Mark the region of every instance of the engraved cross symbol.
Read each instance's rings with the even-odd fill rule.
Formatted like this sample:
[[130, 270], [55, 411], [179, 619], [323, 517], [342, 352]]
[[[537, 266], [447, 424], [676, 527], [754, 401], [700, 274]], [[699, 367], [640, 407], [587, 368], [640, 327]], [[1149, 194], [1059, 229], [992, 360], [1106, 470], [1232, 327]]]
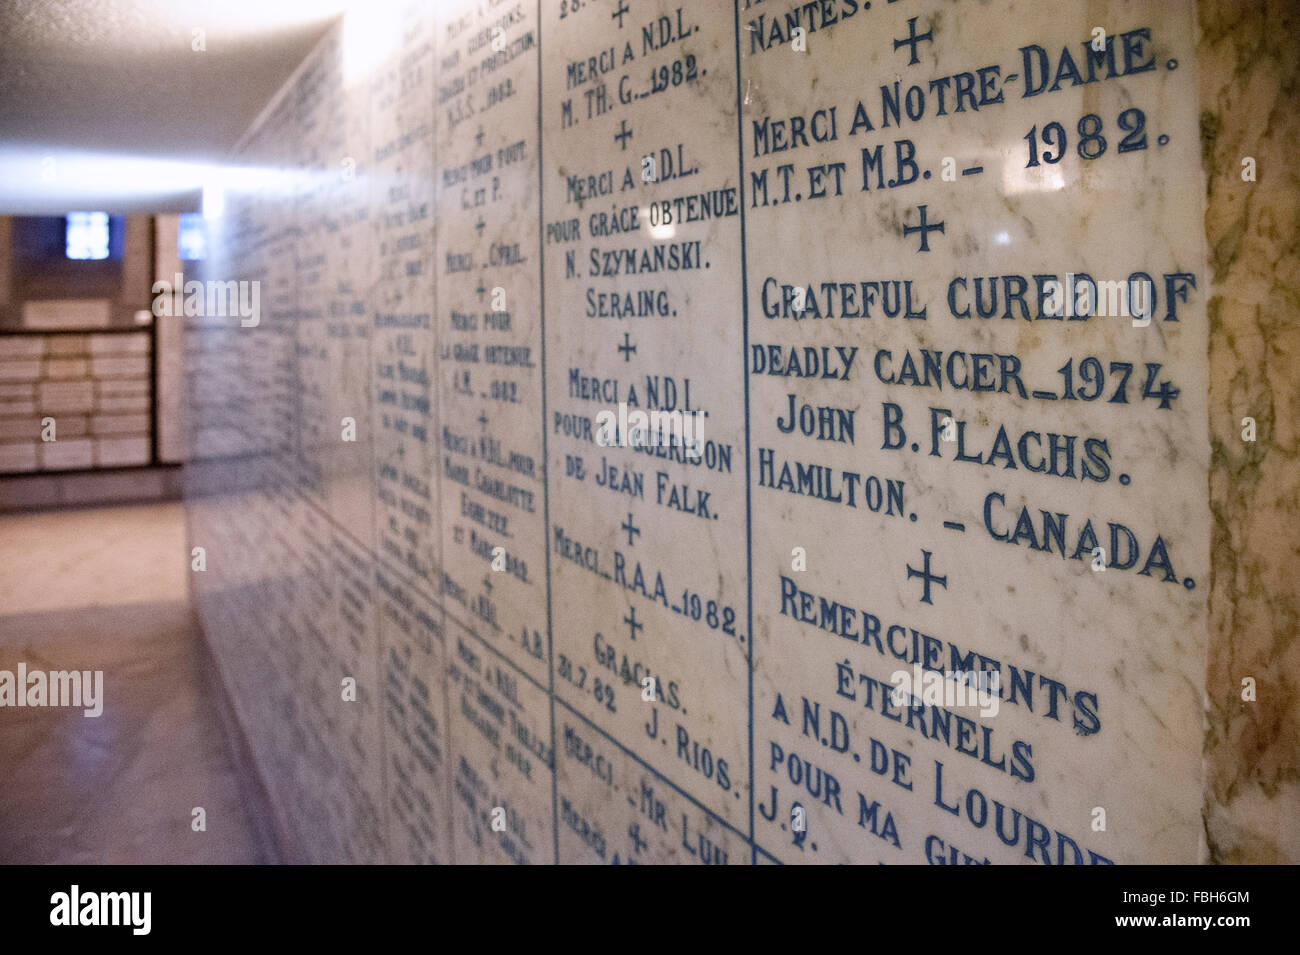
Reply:
[[483, 585], [486, 591], [490, 593], [492, 589], [492, 585], [487, 575], [486, 574], [483, 580]]
[[481, 216], [477, 220], [475, 227], [479, 234], [481, 235], [482, 231], [485, 226], [485, 224]]
[[919, 571], [907, 564], [907, 580], [917, 576], [923, 580], [923, 595], [920, 602], [932, 605], [930, 594], [931, 583], [937, 583], [946, 590], [947, 576], [931, 575], [930, 570], [931, 552], [923, 550], [923, 570]]
[[635, 526], [633, 519], [633, 514], [629, 511], [627, 520], [624, 524], [620, 525], [620, 529], [624, 530], [628, 535], [629, 546], [634, 546], [634, 536], [640, 536], [641, 530]]
[[482, 127], [480, 127], [475, 137], [476, 146], [477, 145], [481, 146], [484, 137], [484, 133]]
[[894, 48], [896, 52], [900, 47], [910, 45], [910, 56], [909, 65], [916, 65], [919, 61], [916, 51], [918, 43], [922, 41], [933, 43], [933, 30], [929, 30], [923, 34], [917, 35], [915, 30], [918, 17], [912, 17], [908, 19], [909, 37], [901, 40], [894, 40]]
[[484, 285], [481, 280], [475, 291], [477, 292], [479, 300], [482, 301], [484, 294], [486, 290]]
[[904, 226], [903, 233], [905, 237], [918, 232], [922, 233], [919, 252], [926, 252], [930, 251], [928, 243], [928, 232], [935, 231], [945, 233], [944, 221], [933, 223], [927, 223], [927, 205], [919, 205], [920, 221], [919, 226]]
[[625, 332], [623, 345], [618, 346], [617, 351], [623, 354], [624, 359], [626, 363], [630, 361], [630, 354], [637, 352], [636, 346], [630, 344], [630, 337], [629, 333]]
[[626, 151], [626, 140], [632, 136], [632, 130], [628, 129], [625, 120], [620, 120], [620, 132], [614, 135], [614, 139], [620, 141], [621, 148]]
[[623, 622], [629, 624], [630, 632], [630, 639], [635, 640], [637, 631], [643, 628], [643, 623], [636, 621], [635, 606], [630, 606], [629, 615], [625, 615]]
[[624, 15], [630, 12], [630, 9], [623, 0], [619, 0], [619, 8], [611, 14], [611, 19], [617, 18], [619, 22], [619, 28], [622, 28]]
[[479, 417], [476, 419], [481, 425], [485, 431], [489, 420], [484, 412], [481, 412]]

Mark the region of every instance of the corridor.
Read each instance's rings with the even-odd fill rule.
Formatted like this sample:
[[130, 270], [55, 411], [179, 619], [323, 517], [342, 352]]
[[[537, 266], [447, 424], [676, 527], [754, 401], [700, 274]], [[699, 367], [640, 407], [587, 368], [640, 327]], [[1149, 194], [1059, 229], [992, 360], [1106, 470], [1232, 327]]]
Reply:
[[[183, 506], [167, 504], [0, 515], [0, 669], [16, 673], [21, 661], [30, 670], [98, 670], [103, 672], [103, 712], [87, 718], [81, 708], [0, 708], [0, 863], [244, 863], [271, 861], [245, 806], [219, 720], [212, 688], [202, 677], [200, 640], [190, 621]], [[204, 809], [206, 831], [192, 829], [195, 807]]]

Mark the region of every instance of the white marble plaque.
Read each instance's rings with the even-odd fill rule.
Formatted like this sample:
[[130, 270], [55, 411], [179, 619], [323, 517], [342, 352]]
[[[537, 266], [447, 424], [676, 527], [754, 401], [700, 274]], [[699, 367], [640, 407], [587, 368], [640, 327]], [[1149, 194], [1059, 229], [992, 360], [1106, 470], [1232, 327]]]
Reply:
[[[1201, 846], [1199, 786], [1205, 582], [1208, 574], [1205, 245], [1200, 231], [1198, 115], [1188, 70], [1194, 41], [1190, 11], [1178, 5], [1112, 6], [1104, 13], [1011, 2], [996, 17], [937, 4], [873, 5], [809, 35], [807, 55], [792, 54], [781, 19], [763, 3], [748, 11], [744, 77], [752, 99], [742, 110], [749, 235], [782, 235], [747, 247], [754, 497], [754, 613], [764, 624], [756, 651], [754, 716], [760, 840], [791, 862], [815, 852], [826, 861], [1196, 862]], [[962, 680], [996, 672], [1000, 686], [985, 706], [955, 705]], [[787, 834], [793, 804], [808, 809], [808, 838]], [[911, 679], [901, 702], [893, 696], [897, 672]], [[1106, 30], [1097, 50], [1087, 41], [1094, 25]], [[806, 550], [806, 571], [790, 559], [795, 547]]]

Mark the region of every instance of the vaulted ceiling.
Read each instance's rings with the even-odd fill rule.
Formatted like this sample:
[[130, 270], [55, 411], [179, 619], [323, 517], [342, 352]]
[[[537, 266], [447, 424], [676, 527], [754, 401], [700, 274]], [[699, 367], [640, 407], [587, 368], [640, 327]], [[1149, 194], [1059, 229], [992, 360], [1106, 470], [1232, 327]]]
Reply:
[[3, 0], [0, 4], [0, 213], [59, 214], [76, 208], [152, 211], [193, 203], [194, 170], [221, 160], [344, 8], [346, 0]]

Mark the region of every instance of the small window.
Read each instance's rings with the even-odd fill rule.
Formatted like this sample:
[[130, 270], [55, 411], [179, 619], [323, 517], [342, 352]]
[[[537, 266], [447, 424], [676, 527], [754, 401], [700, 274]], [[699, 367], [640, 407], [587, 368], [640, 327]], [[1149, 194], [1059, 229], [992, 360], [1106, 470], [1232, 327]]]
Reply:
[[105, 212], [72, 212], [66, 216], [66, 255], [68, 259], [81, 260], [100, 260], [109, 258], [109, 215]]
[[201, 213], [184, 213], [179, 216], [178, 239], [178, 255], [180, 259], [187, 261], [202, 260], [206, 258], [207, 235], [205, 221]]

